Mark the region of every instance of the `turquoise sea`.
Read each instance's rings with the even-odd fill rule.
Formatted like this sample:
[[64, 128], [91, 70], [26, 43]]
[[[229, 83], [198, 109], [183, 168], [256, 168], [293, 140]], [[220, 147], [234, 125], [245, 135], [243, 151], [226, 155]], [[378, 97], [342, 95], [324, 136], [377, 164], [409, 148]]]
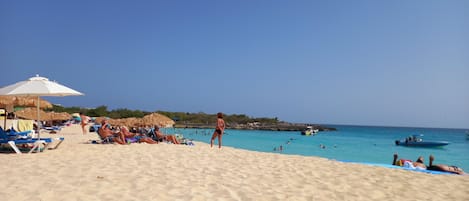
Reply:
[[[398, 153], [400, 158], [416, 160], [418, 156], [424, 156], [426, 165], [428, 162], [428, 156], [431, 154], [435, 155], [435, 164], [446, 164], [459, 166], [469, 173], [469, 140], [466, 136], [469, 131], [464, 129], [415, 128], [401, 127], [346, 126], [336, 125], [328, 125], [338, 129], [338, 131], [320, 132], [315, 136], [303, 136], [298, 132], [272, 131], [248, 130], [227, 130], [223, 138], [223, 146], [233, 147], [247, 150], [285, 154], [311, 156], [316, 156], [343, 161], [391, 164], [394, 153]], [[401, 139], [414, 134], [423, 134], [423, 140], [441, 140], [451, 142], [447, 146], [435, 148], [413, 148], [394, 145], [394, 140]], [[213, 130], [209, 129], [166, 129], [162, 132], [169, 133], [181, 133], [187, 138], [209, 143]], [[282, 152], [274, 151], [274, 147], [279, 147], [280, 145], [284, 148]], [[319, 146], [324, 144], [325, 148]]]

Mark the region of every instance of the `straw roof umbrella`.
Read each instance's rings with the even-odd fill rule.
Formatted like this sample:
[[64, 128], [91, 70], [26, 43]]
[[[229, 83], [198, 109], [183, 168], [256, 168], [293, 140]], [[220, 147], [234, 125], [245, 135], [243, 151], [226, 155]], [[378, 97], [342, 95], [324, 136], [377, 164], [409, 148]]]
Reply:
[[47, 115], [46, 120], [56, 120], [60, 121], [67, 120], [71, 119], [72, 117], [69, 113], [65, 112], [59, 112], [61, 113], [53, 112], [48, 112], [46, 113]]
[[4, 107], [8, 105], [14, 105], [15, 99], [16, 101], [16, 97], [14, 96], [0, 96], [0, 106]]
[[47, 116], [46, 112], [45, 112], [42, 110], [37, 111], [37, 108], [25, 108], [25, 109], [15, 112], [16, 115], [21, 118], [25, 119], [36, 120], [37, 118], [37, 114], [39, 113], [40, 115], [40, 119], [38, 120], [46, 120]]
[[116, 119], [112, 119], [105, 117], [97, 117], [95, 121], [95, 122], [99, 123], [103, 120], [107, 119], [110, 124], [114, 126], [126, 126], [131, 127], [150, 126], [157, 125], [161, 127], [165, 127], [172, 126], [176, 123], [173, 120], [166, 116], [157, 113], [154, 113], [147, 115], [142, 118], [133, 118], [135, 117], [128, 118]]
[[[58, 113], [54, 112], [46, 112], [42, 110], [39, 110], [40, 116], [40, 120], [45, 121], [62, 120], [66, 120], [71, 119], [71, 115], [65, 112]], [[22, 110], [16, 112], [16, 115], [21, 118], [26, 119], [36, 120], [37, 118], [37, 112], [38, 114], [37, 108], [26, 108]]]
[[121, 119], [122, 121], [122, 125], [129, 127], [138, 127], [141, 121], [141, 119], [139, 118], [132, 117], [130, 118]]
[[117, 126], [121, 126], [134, 127], [138, 125], [139, 119], [137, 118], [131, 117], [131, 118], [113, 119], [109, 119], [109, 123], [112, 125]]
[[[36, 107], [38, 102], [38, 101], [37, 97], [19, 96], [0, 96], [0, 107], [5, 107], [9, 105], [18, 106], [32, 107]], [[52, 106], [53, 105], [49, 102], [43, 99], [39, 98], [39, 106], [42, 108], [51, 108]]]
[[122, 126], [133, 127], [138, 126], [141, 120], [138, 118], [131, 117], [131, 118], [113, 119], [106, 117], [96, 117], [95, 120], [96, 123], [101, 124], [101, 123], [103, 120], [107, 120], [108, 122], [109, 123], [114, 126]]
[[172, 126], [176, 123], [173, 120], [168, 117], [167, 116], [156, 113], [152, 113], [148, 115], [147, 115], [142, 118], [142, 124], [148, 126], [157, 125], [161, 127], [165, 127]]

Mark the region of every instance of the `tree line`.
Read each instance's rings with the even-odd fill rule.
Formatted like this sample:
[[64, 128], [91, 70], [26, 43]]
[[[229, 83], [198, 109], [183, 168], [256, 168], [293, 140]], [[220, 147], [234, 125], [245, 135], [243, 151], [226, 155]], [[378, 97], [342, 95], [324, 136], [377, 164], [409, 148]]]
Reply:
[[[176, 122], [176, 124], [212, 124], [216, 122], [216, 114], [209, 114], [201, 112], [195, 113], [181, 112], [159, 111], [150, 112], [146, 111], [138, 110], [132, 110], [124, 108], [109, 110], [107, 106], [103, 105], [95, 108], [69, 107], [65, 107], [58, 105], [53, 105], [52, 108], [47, 109], [47, 111], [74, 113], [82, 113], [88, 116], [95, 117], [109, 117], [115, 119], [134, 117], [140, 118], [151, 113], [155, 112], [166, 116], [170, 118]], [[224, 114], [225, 121], [232, 123], [241, 124], [245, 124], [253, 122], [258, 122], [262, 124], [271, 124], [269, 125], [280, 123], [277, 117], [273, 118], [269, 118], [265, 117], [259, 118], [250, 117], [244, 114]]]

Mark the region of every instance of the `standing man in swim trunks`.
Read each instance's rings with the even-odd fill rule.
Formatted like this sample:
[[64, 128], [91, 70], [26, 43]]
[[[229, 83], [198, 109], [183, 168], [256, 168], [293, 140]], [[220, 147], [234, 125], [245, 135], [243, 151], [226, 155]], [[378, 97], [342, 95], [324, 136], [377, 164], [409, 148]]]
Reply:
[[214, 140], [217, 136], [218, 138], [218, 144], [220, 149], [222, 145], [222, 136], [224, 132], [225, 127], [225, 123], [223, 119], [223, 115], [220, 111], [218, 114], [217, 112], [217, 124], [214, 132], [211, 139], [210, 144], [212, 148], [213, 146]]

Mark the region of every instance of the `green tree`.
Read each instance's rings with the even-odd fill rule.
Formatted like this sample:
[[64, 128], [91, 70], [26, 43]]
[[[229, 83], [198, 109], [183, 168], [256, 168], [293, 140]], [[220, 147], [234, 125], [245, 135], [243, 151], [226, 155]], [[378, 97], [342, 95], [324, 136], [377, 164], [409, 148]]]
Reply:
[[107, 109], [107, 108], [108, 107], [103, 105], [93, 109], [89, 109], [85, 114], [88, 116], [93, 116], [98, 117], [102, 116], [104, 117], [109, 115], [109, 113]]

